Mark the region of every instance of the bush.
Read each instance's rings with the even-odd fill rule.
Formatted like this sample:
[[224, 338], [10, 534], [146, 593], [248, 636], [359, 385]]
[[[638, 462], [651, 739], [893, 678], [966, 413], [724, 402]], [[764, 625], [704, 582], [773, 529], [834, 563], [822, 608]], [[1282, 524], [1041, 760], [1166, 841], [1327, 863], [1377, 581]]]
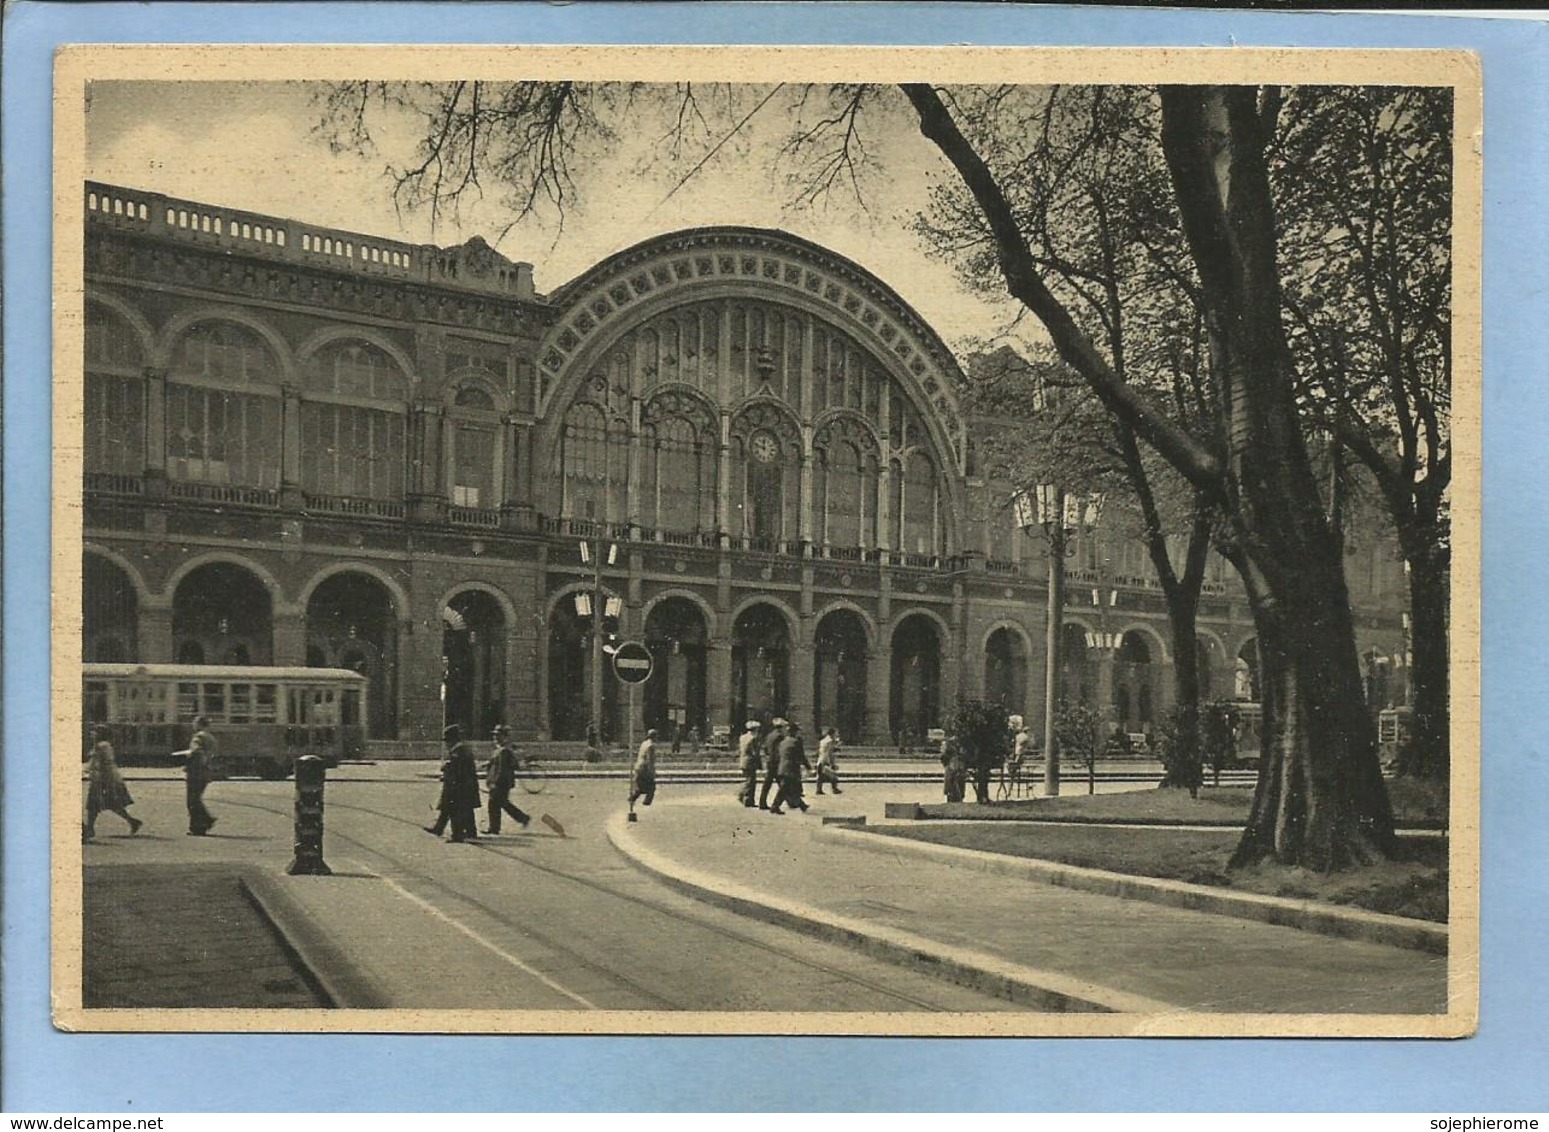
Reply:
[[1100, 748], [1100, 716], [1083, 702], [1061, 700], [1057, 706], [1055, 716], [1055, 737], [1062, 754], [1081, 761], [1089, 769], [1094, 767]]
[[1203, 779], [1201, 752], [1201, 726], [1199, 713], [1195, 712], [1193, 721], [1185, 718], [1183, 707], [1174, 707], [1165, 714], [1159, 722], [1155, 737], [1154, 749], [1165, 770], [1161, 786], [1188, 789], [1192, 795], [1196, 795]]
[[1005, 709], [978, 699], [963, 699], [958, 702], [953, 718], [950, 732], [956, 736], [959, 750], [968, 768], [998, 767], [1003, 764], [1011, 749], [1012, 738]]

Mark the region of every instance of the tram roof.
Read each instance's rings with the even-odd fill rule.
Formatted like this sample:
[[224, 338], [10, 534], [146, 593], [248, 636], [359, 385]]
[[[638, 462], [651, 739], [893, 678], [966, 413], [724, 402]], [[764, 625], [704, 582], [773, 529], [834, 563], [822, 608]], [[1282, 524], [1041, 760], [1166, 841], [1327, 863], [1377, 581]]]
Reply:
[[332, 682], [347, 681], [366, 683], [366, 676], [349, 669], [296, 666], [292, 667], [225, 665], [202, 665], [111, 663], [87, 663], [82, 666], [85, 677], [112, 678], [154, 678], [204, 680], [238, 680], [254, 682], [288, 680]]

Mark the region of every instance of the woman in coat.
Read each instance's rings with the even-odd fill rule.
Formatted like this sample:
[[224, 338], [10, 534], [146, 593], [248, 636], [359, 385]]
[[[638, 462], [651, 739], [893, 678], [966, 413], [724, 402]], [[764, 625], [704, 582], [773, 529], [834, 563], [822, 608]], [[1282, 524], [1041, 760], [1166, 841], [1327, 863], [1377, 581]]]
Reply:
[[116, 764], [116, 757], [106, 728], [98, 727], [93, 730], [93, 746], [86, 759], [87, 773], [86, 816], [83, 840], [92, 840], [95, 835], [95, 822], [99, 813], [105, 810], [116, 814], [128, 824], [132, 835], [137, 833], [144, 823], [127, 813], [133, 801]]

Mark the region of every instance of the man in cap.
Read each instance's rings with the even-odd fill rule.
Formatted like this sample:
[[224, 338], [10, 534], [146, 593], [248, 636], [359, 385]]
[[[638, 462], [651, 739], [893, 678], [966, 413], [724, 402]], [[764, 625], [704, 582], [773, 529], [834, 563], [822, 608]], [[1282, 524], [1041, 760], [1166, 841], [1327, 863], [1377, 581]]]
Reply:
[[516, 771], [520, 760], [511, 740], [512, 731], [508, 725], [500, 724], [494, 730], [495, 752], [486, 765], [487, 813], [487, 834], [498, 835], [501, 831], [502, 813], [509, 814], [525, 829], [530, 823], [530, 816], [510, 802], [509, 798], [516, 781]]
[[765, 737], [762, 753], [763, 757], [764, 775], [759, 798], [759, 809], [769, 809], [768, 801], [771, 790], [779, 779], [779, 746], [785, 735], [786, 720], [777, 716], [772, 722], [769, 734]]
[[657, 732], [653, 729], [648, 729], [638, 749], [631, 773], [629, 801], [629, 820], [636, 820], [634, 806], [637, 799], [643, 799], [643, 804], [649, 806], [653, 803], [656, 785], [655, 768], [655, 751]]
[[745, 723], [745, 729], [738, 742], [738, 750], [739, 758], [738, 767], [743, 777], [743, 783], [737, 794], [738, 799], [746, 808], [752, 808], [755, 804], [755, 797], [758, 787], [758, 774], [761, 767], [759, 748], [759, 732], [762, 726], [758, 720], [750, 720]]
[[460, 740], [460, 726], [453, 724], [444, 728], [443, 737], [448, 752], [441, 765], [441, 791], [438, 803], [439, 816], [435, 824], [426, 828], [427, 832], [440, 836], [450, 822], [452, 843], [477, 840], [476, 813], [480, 803], [477, 764], [469, 747]]
[[804, 812], [810, 808], [803, 798], [803, 773], [810, 768], [798, 725], [792, 721], [786, 723], [786, 733], [778, 748], [779, 772], [779, 787], [770, 810], [771, 814], [783, 814], [782, 804], [796, 807]]

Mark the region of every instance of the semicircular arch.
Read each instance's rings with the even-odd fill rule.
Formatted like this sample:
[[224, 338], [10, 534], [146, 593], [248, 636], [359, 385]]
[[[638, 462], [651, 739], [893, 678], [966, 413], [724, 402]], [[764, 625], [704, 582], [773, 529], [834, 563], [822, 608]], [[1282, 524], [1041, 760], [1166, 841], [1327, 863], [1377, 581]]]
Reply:
[[857, 615], [864, 631], [868, 650], [876, 650], [877, 644], [878, 626], [869, 612], [856, 602], [841, 597], [831, 600], [813, 612], [812, 619], [814, 637], [823, 620], [832, 613], [841, 612], [850, 612]]
[[1031, 635], [1019, 621], [1009, 618], [1001, 618], [991, 623], [982, 635], [978, 652], [982, 654], [988, 651], [990, 639], [1003, 629], [1019, 640], [1024, 650], [1023, 657], [1032, 658], [1033, 643]]
[[783, 601], [770, 595], [756, 594], [745, 598], [734, 606], [727, 618], [731, 633], [735, 633], [737, 622], [749, 609], [759, 605], [769, 606], [782, 615], [786, 622], [790, 638], [793, 644], [801, 640], [801, 621], [796, 611]]
[[171, 370], [176, 345], [189, 331], [202, 324], [224, 322], [241, 326], [257, 334], [271, 351], [281, 372], [277, 375], [281, 385], [297, 382], [297, 369], [294, 355], [284, 337], [267, 321], [241, 308], [211, 304], [196, 307], [177, 314], [164, 325], [156, 344], [154, 357], [156, 366]]
[[1121, 634], [1126, 635], [1132, 632], [1139, 634], [1146, 638], [1148, 644], [1154, 646], [1156, 659], [1151, 663], [1164, 664], [1171, 663], [1171, 655], [1163, 637], [1153, 625], [1141, 621], [1137, 621], [1122, 625]]
[[313, 356], [325, 347], [341, 341], [361, 341], [387, 354], [399, 368], [408, 384], [411, 395], [419, 387], [420, 381], [416, 367], [405, 351], [385, 335], [370, 327], [336, 326], [321, 329], [309, 336], [296, 351], [296, 363], [298, 371], [304, 373]]
[[133, 587], [142, 608], [148, 605], [154, 606], [160, 601], [164, 599], [152, 592], [136, 566], [125, 557], [117, 552], [97, 544], [86, 542], [82, 546], [83, 554], [90, 554], [109, 562], [124, 572]]
[[284, 604], [284, 591], [278, 580], [267, 568], [250, 558], [231, 551], [217, 550], [197, 555], [180, 564], [168, 578], [161, 598], [169, 603], [175, 599], [178, 588], [189, 575], [203, 566], [215, 564], [229, 564], [242, 568], [256, 577], [264, 586], [270, 598], [272, 612], [279, 612]]
[[912, 617], [922, 617], [932, 623], [938, 633], [938, 645], [944, 651], [949, 648], [952, 637], [950, 626], [945, 617], [936, 610], [921, 606], [912, 606], [903, 610], [890, 621], [887, 631], [887, 639], [891, 642], [904, 622]]
[[707, 637], [716, 638], [718, 621], [713, 605], [700, 594], [685, 588], [672, 588], [656, 593], [642, 605], [640, 623], [642, 631], [649, 622], [650, 615], [658, 607], [673, 599], [685, 599], [693, 605], [704, 619]]
[[85, 294], [83, 306], [98, 305], [110, 311], [125, 322], [138, 339], [140, 353], [142, 361], [149, 364], [157, 355], [157, 335], [149, 321], [133, 306], [117, 296], [105, 292], [89, 291]]
[[436, 607], [438, 615], [449, 606], [450, 602], [461, 594], [473, 592], [486, 594], [496, 601], [509, 628], [517, 622], [517, 613], [515, 604], [507, 594], [497, 586], [487, 582], [471, 580], [457, 583], [442, 593], [438, 599]]
[[407, 612], [411, 607], [407, 594], [399, 583], [388, 572], [373, 564], [362, 562], [337, 562], [324, 567], [313, 574], [303, 585], [298, 595], [297, 604], [304, 612], [317, 589], [322, 583], [335, 576], [347, 573], [356, 573], [366, 575], [381, 583], [388, 592], [393, 603], [395, 615], [401, 620], [407, 616]]

